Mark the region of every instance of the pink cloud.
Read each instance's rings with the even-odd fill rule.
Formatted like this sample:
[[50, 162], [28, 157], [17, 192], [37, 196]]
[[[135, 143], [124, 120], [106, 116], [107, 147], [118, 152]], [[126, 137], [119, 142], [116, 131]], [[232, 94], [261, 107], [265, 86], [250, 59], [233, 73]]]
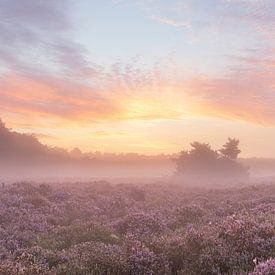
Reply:
[[120, 112], [119, 107], [114, 104], [111, 100], [103, 96], [89, 87], [60, 79], [47, 77], [47, 79], [43, 81], [24, 76], [12, 75], [5, 75], [0, 82], [0, 87], [1, 91], [0, 96], [0, 107], [3, 112], [15, 112], [22, 115], [35, 116], [47, 116], [49, 120], [68, 121], [74, 122], [78, 121], [89, 122], [95, 122], [100, 119], [109, 119]]

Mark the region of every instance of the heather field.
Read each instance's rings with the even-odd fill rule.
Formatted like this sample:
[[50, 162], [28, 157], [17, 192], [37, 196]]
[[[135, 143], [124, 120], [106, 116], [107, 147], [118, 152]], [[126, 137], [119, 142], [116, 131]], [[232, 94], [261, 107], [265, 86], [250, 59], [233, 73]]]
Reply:
[[275, 274], [275, 186], [273, 184], [221, 189], [206, 189], [186, 188], [182, 186], [162, 183], [137, 185], [138, 184], [119, 184], [115, 185], [105, 182], [62, 184], [36, 184], [20, 183], [2, 186], [0, 197], [0, 255], [1, 259], [0, 274]]

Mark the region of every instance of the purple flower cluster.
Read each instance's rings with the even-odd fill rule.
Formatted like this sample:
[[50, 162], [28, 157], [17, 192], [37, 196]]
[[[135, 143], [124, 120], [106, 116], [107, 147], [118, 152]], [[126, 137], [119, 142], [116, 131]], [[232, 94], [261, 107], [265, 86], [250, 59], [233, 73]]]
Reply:
[[149, 184], [145, 185], [129, 184], [120, 184], [114, 185], [104, 182], [60, 184], [35, 184], [21, 183], [9, 185], [2, 188], [0, 194], [0, 274], [133, 274], [274, 274], [275, 242], [275, 185], [262, 185], [249, 187], [220, 189], [188, 189], [182, 186], [169, 184]]
[[275, 274], [275, 259], [273, 258], [271, 258], [266, 261], [260, 263], [256, 266], [254, 270], [251, 274], [252, 275], [271, 275]]

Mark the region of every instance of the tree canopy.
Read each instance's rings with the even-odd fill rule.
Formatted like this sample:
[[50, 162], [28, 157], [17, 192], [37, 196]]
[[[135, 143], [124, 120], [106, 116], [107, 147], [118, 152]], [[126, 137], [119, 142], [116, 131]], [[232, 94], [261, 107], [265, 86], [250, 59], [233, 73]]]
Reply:
[[239, 140], [232, 138], [228, 138], [228, 140], [223, 146], [220, 150], [216, 150], [212, 149], [208, 143], [192, 142], [190, 150], [185, 150], [180, 152], [179, 156], [176, 160], [177, 168], [176, 175], [186, 179], [197, 180], [205, 180], [209, 179], [213, 180], [236, 179], [243, 179], [248, 177], [248, 169], [242, 166], [237, 160], [238, 155], [241, 151], [238, 146], [239, 146]]
[[229, 137], [227, 142], [223, 145], [223, 148], [218, 151], [223, 155], [221, 156], [223, 156], [230, 159], [235, 160], [241, 152], [242, 151], [238, 148], [239, 144], [239, 140], [235, 139], [236, 138], [231, 138]]

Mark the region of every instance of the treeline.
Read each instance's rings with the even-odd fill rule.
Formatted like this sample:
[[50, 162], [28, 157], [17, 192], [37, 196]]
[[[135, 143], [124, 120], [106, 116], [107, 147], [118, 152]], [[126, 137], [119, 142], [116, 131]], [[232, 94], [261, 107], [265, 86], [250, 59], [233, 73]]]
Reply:
[[14, 162], [22, 162], [27, 163], [32, 162], [36, 162], [50, 160], [48, 161], [58, 160], [62, 160], [67, 159], [69, 155], [66, 151], [59, 148], [51, 148], [39, 142], [39, 140], [33, 135], [24, 134], [13, 131], [7, 127], [0, 119], [0, 160], [7, 162], [11, 161]]
[[67, 166], [66, 174], [77, 168], [80, 175], [87, 173], [94, 175], [97, 169], [105, 169], [108, 174], [116, 173], [115, 168], [121, 174], [125, 175], [129, 169], [135, 169], [135, 175], [139, 170], [143, 176], [151, 175], [150, 169], [154, 171], [154, 175], [172, 175], [174, 169], [170, 159], [174, 159], [176, 163], [176, 177], [190, 181], [217, 180], [247, 179], [249, 170], [238, 162], [238, 156], [240, 152], [238, 140], [229, 138], [225, 145], [221, 149], [217, 150], [212, 149], [210, 145], [206, 143], [195, 142], [191, 143], [191, 149], [180, 152], [178, 155], [165, 155], [147, 156], [134, 153], [124, 153], [118, 154], [95, 152], [82, 153], [80, 149], [76, 148], [70, 151], [60, 148], [53, 148], [43, 144], [33, 135], [24, 134], [18, 133], [6, 127], [4, 123], [0, 120], [0, 162], [1, 166], [6, 172], [8, 168], [23, 166], [36, 167], [54, 167], [56, 173], [65, 173], [60, 167]]
[[156, 162], [166, 160], [173, 156], [161, 154], [153, 156], [148, 156], [136, 153], [104, 153], [99, 151], [91, 152], [82, 152], [78, 147], [71, 150], [67, 150], [63, 148], [51, 147], [43, 144], [33, 135], [15, 132], [8, 128], [0, 118], [0, 160], [8, 161], [27, 162], [37, 161], [48, 162], [46, 161], [55, 162], [76, 162], [88, 163], [97, 161], [98, 162], [135, 162], [140, 163], [148, 161], [154, 161]]

